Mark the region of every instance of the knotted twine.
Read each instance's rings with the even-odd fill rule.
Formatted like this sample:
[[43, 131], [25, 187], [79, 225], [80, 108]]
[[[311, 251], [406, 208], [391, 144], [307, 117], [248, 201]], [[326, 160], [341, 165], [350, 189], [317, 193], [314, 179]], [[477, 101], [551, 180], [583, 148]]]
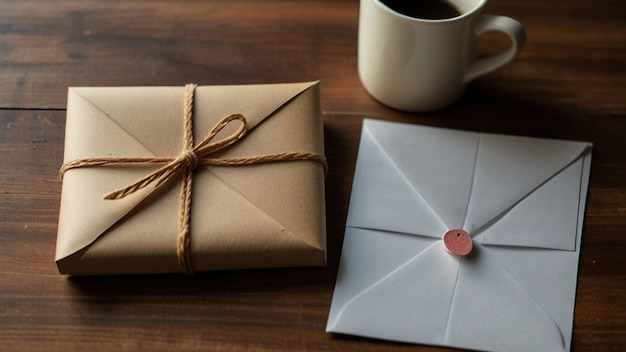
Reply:
[[[148, 157], [127, 158], [127, 157], [88, 158], [73, 160], [63, 164], [60, 170], [61, 181], [66, 172], [71, 169], [98, 166], [126, 164], [166, 164], [159, 169], [128, 186], [105, 195], [104, 199], [114, 200], [123, 198], [153, 183], [155, 189], [182, 171], [182, 178], [179, 207], [179, 221], [177, 241], [177, 255], [178, 263], [183, 272], [187, 274], [193, 274], [194, 270], [191, 259], [190, 246], [190, 220], [193, 171], [200, 166], [233, 166], [248, 165], [271, 162], [301, 160], [309, 160], [319, 162], [323, 167], [326, 174], [328, 167], [327, 162], [324, 156], [313, 152], [289, 152], [237, 158], [210, 158], [211, 154], [233, 145], [244, 138], [248, 131], [248, 124], [246, 118], [240, 113], [229, 114], [216, 123], [200, 143], [194, 146], [193, 129], [193, 101], [196, 84], [185, 85], [183, 120], [184, 118], [183, 143], [183, 149], [180, 155], [174, 158]], [[241, 123], [238, 129], [230, 135], [218, 141], [213, 141], [214, 137], [229, 124], [236, 121]]]

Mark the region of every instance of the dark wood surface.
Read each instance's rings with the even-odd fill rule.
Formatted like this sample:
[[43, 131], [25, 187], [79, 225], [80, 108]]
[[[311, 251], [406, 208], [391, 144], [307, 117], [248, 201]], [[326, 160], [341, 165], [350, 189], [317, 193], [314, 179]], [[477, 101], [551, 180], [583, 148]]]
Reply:
[[[626, 351], [626, 3], [622, 0], [491, 0], [486, 12], [518, 18], [527, 28], [527, 45], [512, 64], [471, 84], [466, 95], [454, 105], [439, 112], [408, 114], [389, 109], [371, 99], [360, 85], [356, 70], [358, 0], [303, 1], [285, 0], [160, 1], [0, 0], [0, 351], [181, 350], [441, 351], [446, 349], [400, 344], [324, 333], [340, 252], [362, 119], [367, 117], [479, 131], [591, 141], [595, 144], [580, 264], [573, 342], [573, 351]], [[61, 185], [56, 174], [62, 162], [67, 86], [159, 85], [265, 83], [306, 81], [321, 79], [327, 156], [330, 164], [326, 195], [329, 263], [326, 268], [284, 269], [205, 273], [194, 276], [166, 275], [126, 277], [68, 278], [59, 274], [53, 262]], [[499, 35], [489, 35], [481, 42], [481, 52], [488, 53], [508, 45]]]

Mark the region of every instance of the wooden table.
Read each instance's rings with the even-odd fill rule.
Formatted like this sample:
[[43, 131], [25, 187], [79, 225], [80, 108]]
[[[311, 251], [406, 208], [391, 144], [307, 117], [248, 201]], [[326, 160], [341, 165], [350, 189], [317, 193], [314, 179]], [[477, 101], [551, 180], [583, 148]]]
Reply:
[[[626, 7], [623, 0], [492, 0], [486, 12], [514, 17], [526, 24], [527, 44], [514, 63], [471, 84], [466, 95], [457, 104], [438, 112], [409, 114], [392, 110], [374, 101], [361, 87], [356, 70], [358, 0], [145, 1], [3, 0], [0, 7], [0, 351], [178, 350], [209, 350], [416, 351], [441, 349], [327, 334], [324, 330], [338, 265], [362, 119], [367, 117], [470, 130], [589, 141], [595, 143], [581, 258], [573, 339], [573, 351], [624, 351], [626, 347], [626, 69]], [[329, 263], [326, 268], [286, 269], [204, 273], [189, 277], [177, 275], [69, 279], [59, 274], [53, 262], [61, 185], [56, 174], [62, 162], [67, 86], [165, 85], [265, 83], [307, 81], [321, 79], [327, 156], [330, 164], [326, 195]], [[508, 45], [500, 36], [487, 36], [480, 47], [485, 54]]]

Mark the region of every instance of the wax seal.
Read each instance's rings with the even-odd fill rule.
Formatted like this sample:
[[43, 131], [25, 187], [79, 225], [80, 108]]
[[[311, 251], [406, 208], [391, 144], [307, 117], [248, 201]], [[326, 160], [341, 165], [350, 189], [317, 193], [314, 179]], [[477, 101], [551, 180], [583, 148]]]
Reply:
[[448, 231], [443, 237], [443, 244], [445, 249], [452, 253], [462, 256], [468, 255], [471, 251], [473, 247], [473, 243], [471, 238], [469, 234], [465, 231], [461, 229], [454, 229]]

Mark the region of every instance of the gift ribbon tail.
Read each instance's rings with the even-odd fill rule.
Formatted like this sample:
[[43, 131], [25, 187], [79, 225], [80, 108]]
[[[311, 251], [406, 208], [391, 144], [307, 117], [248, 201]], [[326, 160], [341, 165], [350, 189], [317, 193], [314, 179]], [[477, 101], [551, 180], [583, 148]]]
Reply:
[[156, 189], [175, 174], [181, 168], [181, 161], [178, 159], [150, 174], [130, 185], [124, 188], [112, 192], [104, 196], [104, 199], [111, 200], [120, 199], [125, 197], [148, 186], [152, 183], [156, 182], [154, 188]]

